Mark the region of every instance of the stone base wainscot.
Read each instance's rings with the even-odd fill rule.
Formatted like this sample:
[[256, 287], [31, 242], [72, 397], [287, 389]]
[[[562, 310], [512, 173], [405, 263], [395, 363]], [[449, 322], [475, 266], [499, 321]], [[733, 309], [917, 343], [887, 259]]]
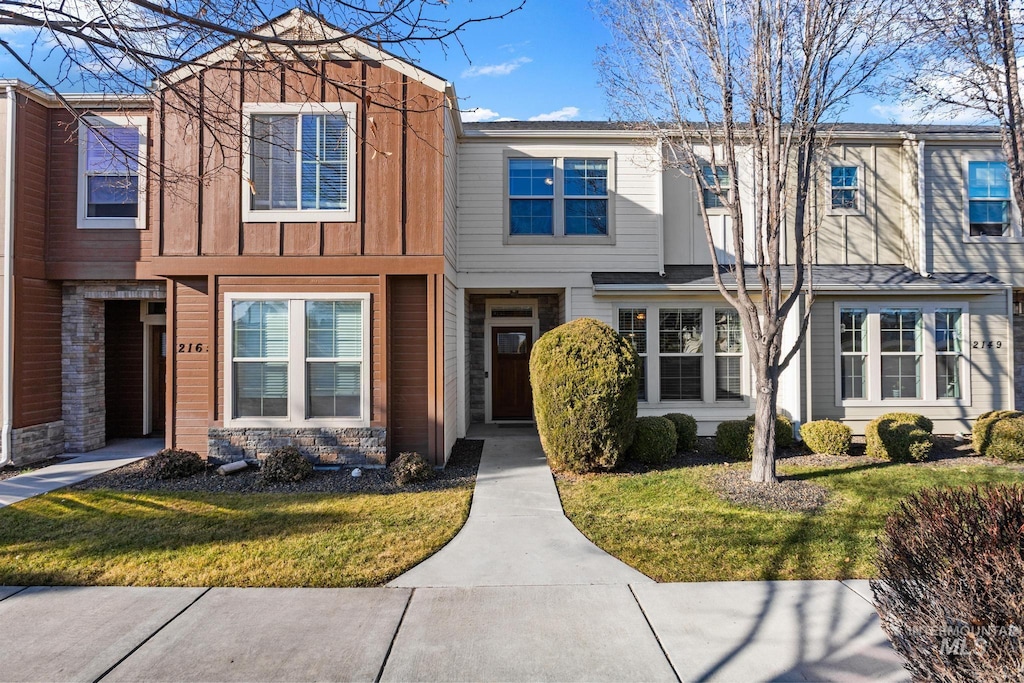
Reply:
[[208, 430], [208, 460], [217, 464], [240, 460], [262, 460], [274, 450], [286, 446], [293, 446], [317, 464], [335, 464], [365, 467], [382, 467], [386, 465], [386, 429], [380, 427], [331, 429], [321, 428], [298, 429], [279, 428], [212, 428]]
[[48, 459], [65, 453], [65, 429], [63, 420], [56, 421], [12, 430], [12, 464], [16, 466], [24, 465]]

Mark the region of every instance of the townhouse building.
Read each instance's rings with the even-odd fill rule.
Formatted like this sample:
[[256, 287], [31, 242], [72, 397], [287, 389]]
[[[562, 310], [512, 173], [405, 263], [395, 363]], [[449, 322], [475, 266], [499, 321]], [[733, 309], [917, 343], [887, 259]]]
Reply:
[[[273, 22], [278, 34], [315, 29], [338, 44], [296, 63], [251, 59], [234, 43], [174, 72], [155, 94], [129, 97], [71, 96], [84, 118], [76, 119], [55, 99], [16, 81], [2, 82], [0, 192], [3, 220], [2, 402], [4, 456], [16, 463], [98, 448], [111, 439], [163, 433], [166, 443], [222, 461], [258, 456], [287, 443], [324, 463], [383, 465], [393, 454], [414, 449], [441, 466], [455, 441], [475, 423], [533, 421], [527, 359], [535, 339], [560, 323], [583, 316], [600, 318], [634, 340], [642, 360], [640, 414], [691, 413], [703, 434], [753, 411], [750, 362], [737, 317], [716, 290], [698, 203], [708, 205], [720, 259], [749, 263], [750, 255], [732, 255], [728, 220], [712, 195], [660, 164], [659, 148], [627, 125], [597, 122], [462, 123], [453, 84], [295, 11]], [[925, 413], [942, 433], [965, 430], [981, 412], [1024, 404], [1014, 341], [1024, 338], [1019, 293], [1024, 289], [1024, 239], [994, 128], [841, 124], [832, 133], [822, 181], [814, 192], [814, 303], [801, 352], [784, 374], [779, 406], [796, 422], [832, 417], [861, 431], [868, 420], [892, 409]], [[749, 178], [722, 179], [748, 200]], [[795, 315], [787, 337], [798, 336]]]

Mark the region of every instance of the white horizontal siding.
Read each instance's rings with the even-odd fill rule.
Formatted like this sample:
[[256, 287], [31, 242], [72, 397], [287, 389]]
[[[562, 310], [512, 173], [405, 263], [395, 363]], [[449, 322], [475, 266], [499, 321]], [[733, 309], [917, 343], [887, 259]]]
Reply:
[[458, 327], [457, 294], [457, 287], [446, 277], [444, 281], [444, 433], [444, 450], [446, 459], [450, 456], [451, 450], [458, 435], [458, 380], [457, 331]]
[[457, 268], [458, 184], [458, 148], [454, 125], [452, 118], [454, 115], [449, 104], [446, 108], [444, 153], [444, 253], [446, 260], [453, 268]]

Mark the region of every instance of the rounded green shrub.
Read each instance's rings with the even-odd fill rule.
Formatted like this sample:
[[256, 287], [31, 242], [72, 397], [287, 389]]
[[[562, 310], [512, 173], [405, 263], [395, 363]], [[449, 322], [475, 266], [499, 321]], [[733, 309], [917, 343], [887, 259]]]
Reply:
[[395, 485], [404, 486], [413, 482], [425, 481], [433, 478], [435, 471], [425, 457], [415, 452], [403, 452], [389, 465]]
[[146, 460], [146, 469], [159, 479], [172, 479], [183, 478], [204, 472], [206, 468], [206, 462], [196, 453], [191, 451], [171, 448], [172, 449], [163, 449]]
[[677, 436], [675, 428], [671, 420], [660, 416], [645, 416], [637, 419], [635, 436], [632, 444], [626, 454], [629, 459], [638, 461], [643, 463], [656, 465], [665, 463], [675, 454], [677, 446]]
[[803, 424], [800, 429], [801, 438], [806, 446], [814, 453], [848, 456], [852, 437], [852, 429], [848, 426], [832, 420], [824, 419], [810, 422]]
[[1003, 419], [1010, 418], [1015, 418], [1024, 416], [1024, 412], [1013, 410], [999, 410], [984, 413], [976, 420], [972, 428], [972, 448], [980, 455], [985, 456], [989, 447], [992, 430], [995, 424]]
[[632, 344], [606, 324], [591, 318], [581, 318], [562, 325], [544, 334], [534, 346], [530, 360], [530, 375], [536, 421], [541, 441], [552, 468], [580, 473], [613, 469], [620, 461], [633, 440], [636, 427], [638, 358]]
[[930, 456], [932, 445], [931, 433], [933, 425], [931, 420], [919, 414], [895, 412], [884, 414], [868, 423], [865, 431], [866, 443], [866, 453], [869, 457], [880, 458], [898, 462], [917, 461], [924, 461]]
[[663, 416], [672, 422], [675, 428], [677, 437], [677, 442], [676, 447], [678, 452], [692, 451], [696, 448], [697, 440], [697, 424], [695, 419], [690, 415], [679, 413], [670, 413]]
[[749, 459], [752, 454], [752, 445], [754, 426], [752, 421], [744, 420], [722, 421], [716, 429], [715, 442], [715, 448], [719, 454], [735, 459]]
[[988, 437], [987, 456], [1010, 462], [1019, 462], [1024, 461], [1024, 416], [1005, 417], [996, 421], [992, 426]]
[[298, 449], [292, 446], [286, 446], [272, 451], [263, 461], [258, 474], [258, 478], [261, 483], [296, 482], [306, 478], [313, 473], [313, 465]]
[[[787, 417], [777, 413], [776, 418], [775, 440], [777, 448], [788, 448], [794, 445], [794, 431], [792, 421]], [[748, 422], [755, 422], [755, 415], [751, 415], [746, 418]]]

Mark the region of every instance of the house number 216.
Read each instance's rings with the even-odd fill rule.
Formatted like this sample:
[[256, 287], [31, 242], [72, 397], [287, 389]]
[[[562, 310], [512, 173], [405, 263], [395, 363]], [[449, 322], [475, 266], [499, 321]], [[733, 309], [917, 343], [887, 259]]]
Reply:
[[188, 343], [190, 344], [179, 343], [177, 351], [179, 353], [202, 353], [204, 350], [204, 343]]
[[1001, 341], [972, 341], [972, 349], [1001, 349], [1003, 345]]

